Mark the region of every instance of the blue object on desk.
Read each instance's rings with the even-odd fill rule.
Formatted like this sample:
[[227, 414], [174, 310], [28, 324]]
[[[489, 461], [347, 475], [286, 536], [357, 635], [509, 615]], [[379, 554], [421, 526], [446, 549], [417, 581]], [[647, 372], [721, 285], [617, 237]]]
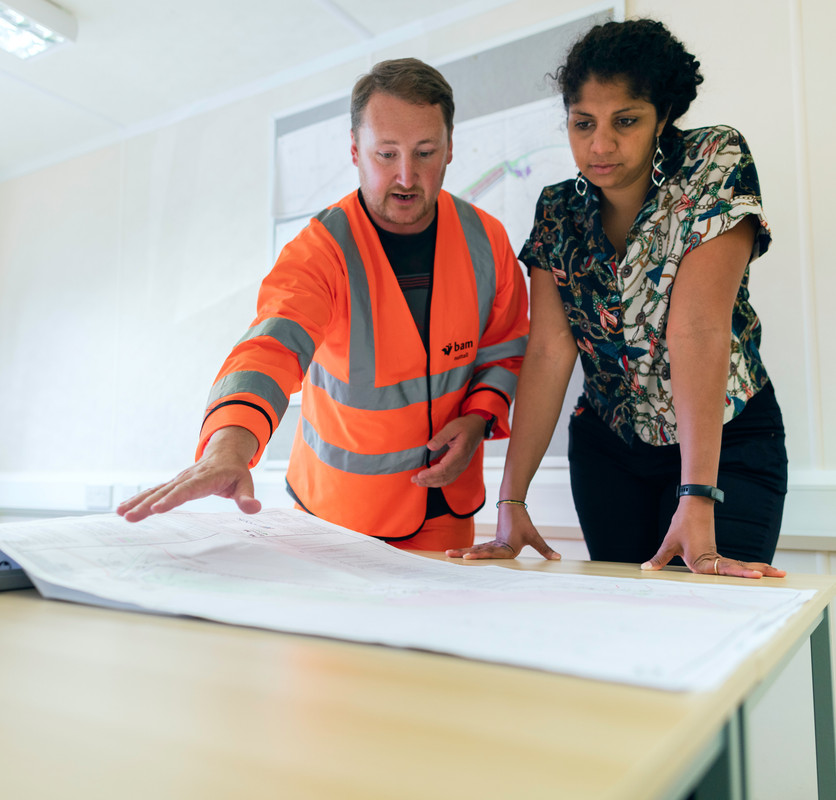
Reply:
[[0, 550], [0, 591], [29, 588], [33, 587], [32, 583], [28, 578], [20, 565]]

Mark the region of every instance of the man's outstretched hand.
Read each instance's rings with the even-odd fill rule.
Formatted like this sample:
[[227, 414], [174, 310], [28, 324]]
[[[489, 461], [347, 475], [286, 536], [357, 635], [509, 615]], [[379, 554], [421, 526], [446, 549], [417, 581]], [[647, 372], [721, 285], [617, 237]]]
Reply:
[[255, 499], [253, 483], [248, 464], [259, 447], [255, 436], [245, 429], [236, 426], [219, 429], [210, 439], [200, 460], [168, 482], [144, 491], [123, 502], [117, 507], [116, 512], [130, 522], [137, 522], [153, 514], [164, 513], [188, 501], [213, 495], [233, 499], [242, 512], [250, 514], [261, 510], [261, 503]]

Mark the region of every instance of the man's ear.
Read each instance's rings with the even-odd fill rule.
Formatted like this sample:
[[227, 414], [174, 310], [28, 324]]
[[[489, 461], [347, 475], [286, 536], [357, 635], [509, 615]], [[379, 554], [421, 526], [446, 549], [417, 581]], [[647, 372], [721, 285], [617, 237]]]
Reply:
[[448, 137], [448, 151], [446, 164], [447, 163], [448, 165], [451, 161], [453, 156], [453, 146], [452, 129], [451, 127]]
[[350, 150], [352, 159], [352, 163], [356, 166], [358, 166], [358, 148], [357, 143], [355, 137], [354, 130], [350, 131], [351, 142], [351, 146]]

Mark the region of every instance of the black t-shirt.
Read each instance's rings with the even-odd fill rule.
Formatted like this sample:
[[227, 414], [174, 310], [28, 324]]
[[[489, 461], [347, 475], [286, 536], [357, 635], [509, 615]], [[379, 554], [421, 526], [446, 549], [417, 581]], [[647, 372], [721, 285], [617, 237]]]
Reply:
[[[376, 230], [385, 254], [399, 283], [425, 348], [429, 349], [429, 327], [433, 270], [437, 232], [437, 212], [432, 222], [424, 231], [414, 234], [397, 234], [383, 230], [371, 218], [361, 193], [357, 192], [359, 201]], [[430, 487], [428, 491], [426, 520], [452, 512], [440, 488]]]
[[437, 229], [437, 215], [424, 231], [414, 234], [404, 234], [392, 233], [381, 228], [371, 219], [361, 193], [358, 193], [359, 200], [367, 215], [374, 226], [388, 260], [399, 284], [426, 349], [428, 349], [430, 304]]

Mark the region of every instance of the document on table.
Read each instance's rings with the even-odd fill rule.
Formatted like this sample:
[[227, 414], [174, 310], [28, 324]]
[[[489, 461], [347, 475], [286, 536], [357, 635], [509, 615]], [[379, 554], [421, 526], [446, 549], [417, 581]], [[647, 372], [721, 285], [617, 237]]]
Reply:
[[192, 616], [238, 625], [444, 653], [475, 659], [668, 690], [701, 690], [716, 685], [812, 596], [813, 592], [771, 587], [710, 585], [652, 579], [583, 576], [443, 562], [400, 551], [380, 541], [328, 523], [300, 511], [278, 510], [253, 515], [174, 512], [131, 525], [114, 514], [0, 525], [0, 549], [21, 564], [43, 597], [163, 614]]

